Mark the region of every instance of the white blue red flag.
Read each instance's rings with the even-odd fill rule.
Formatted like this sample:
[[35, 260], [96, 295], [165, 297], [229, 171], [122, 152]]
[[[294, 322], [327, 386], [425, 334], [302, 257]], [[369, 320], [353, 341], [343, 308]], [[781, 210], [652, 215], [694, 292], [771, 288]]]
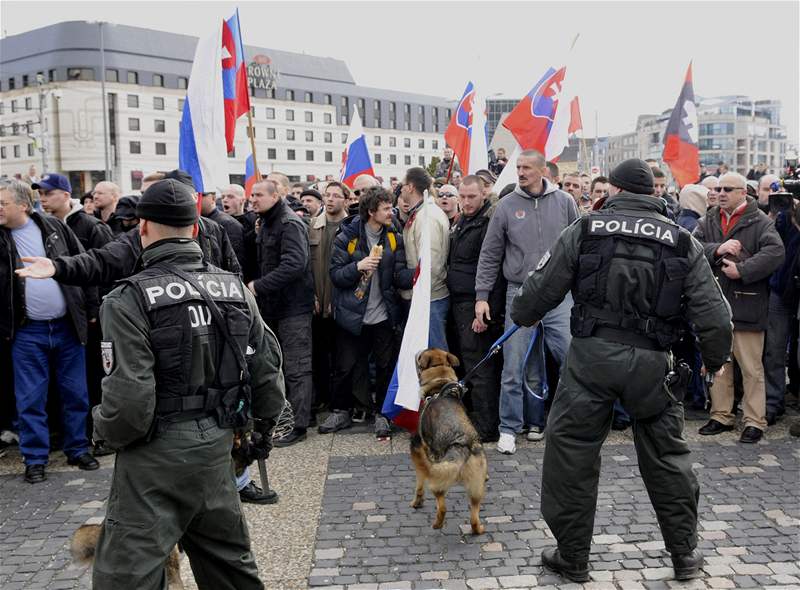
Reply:
[[222, 68], [222, 51], [221, 28], [216, 23], [213, 33], [199, 40], [197, 44], [180, 125], [179, 148], [179, 166], [192, 176], [195, 187], [198, 192], [212, 191], [228, 183], [226, 138], [225, 131], [225, 109], [223, 93]]
[[700, 175], [698, 136], [699, 133], [697, 111], [693, 89], [692, 66], [690, 62], [681, 91], [676, 104], [672, 111], [665, 133], [664, 140], [663, 161], [669, 165], [672, 175], [681, 186], [696, 182]]
[[577, 103], [566, 87], [566, 66], [556, 70], [550, 67], [546, 72], [504, 120], [503, 124], [514, 136], [517, 142], [523, 150], [538, 150], [550, 161], [556, 161], [568, 144], [568, 135], [580, 127], [579, 118], [573, 121], [573, 113], [577, 111]]
[[468, 166], [473, 123], [473, 107], [476, 93], [473, 82], [469, 81], [459, 102], [452, 115], [451, 120], [444, 134], [445, 141], [453, 151], [464, 173], [470, 173], [466, 170]]
[[348, 134], [347, 143], [342, 158], [343, 164], [340, 177], [340, 181], [352, 189], [355, 179], [359, 176], [364, 174], [375, 176], [367, 144], [358, 110], [354, 107], [351, 123]]
[[244, 185], [245, 193], [248, 198], [251, 197], [252, 189], [257, 179], [254, 161], [252, 154], [247, 157], [245, 164], [245, 181]]
[[228, 153], [233, 151], [236, 122], [239, 117], [250, 110], [250, 104], [247, 81], [247, 71], [244, 56], [244, 49], [241, 32], [238, 9], [233, 16], [222, 23], [222, 77], [225, 111], [225, 133]]
[[418, 424], [420, 399], [419, 392], [420, 388], [416, 365], [416, 357], [418, 353], [428, 348], [431, 296], [431, 234], [428, 208], [437, 206], [428, 196], [412, 222], [423, 223], [418, 263], [415, 275], [410, 309], [396, 366], [385, 399], [381, 413], [396, 424], [411, 432], [415, 432]]

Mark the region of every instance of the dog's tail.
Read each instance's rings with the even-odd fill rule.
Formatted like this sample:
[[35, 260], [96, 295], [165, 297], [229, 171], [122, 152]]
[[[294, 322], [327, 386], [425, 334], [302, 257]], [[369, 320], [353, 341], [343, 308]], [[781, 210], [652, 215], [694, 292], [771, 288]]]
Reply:
[[85, 524], [78, 528], [72, 536], [71, 545], [71, 553], [74, 562], [83, 565], [87, 565], [93, 561], [102, 526], [98, 524]]

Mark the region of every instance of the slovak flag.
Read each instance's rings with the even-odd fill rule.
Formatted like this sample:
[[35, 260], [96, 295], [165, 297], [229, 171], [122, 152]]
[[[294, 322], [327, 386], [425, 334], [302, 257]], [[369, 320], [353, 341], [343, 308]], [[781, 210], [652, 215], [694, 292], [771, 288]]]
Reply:
[[663, 161], [669, 165], [672, 174], [676, 181], [682, 186], [696, 182], [700, 175], [698, 136], [699, 130], [696, 103], [693, 89], [692, 70], [692, 63], [690, 62], [681, 91], [676, 104], [672, 111], [665, 133], [664, 140]]
[[244, 57], [244, 50], [239, 19], [238, 8], [233, 16], [222, 23], [222, 77], [225, 111], [225, 133], [228, 153], [233, 151], [236, 122], [239, 117], [250, 110], [250, 104], [247, 81], [247, 72]]
[[251, 195], [253, 187], [257, 179], [253, 156], [251, 155], [247, 157], [245, 164], [245, 185], [244, 187], [246, 196], [249, 198]]
[[556, 161], [568, 144], [568, 135], [581, 126], [579, 121], [573, 121], [573, 114], [577, 109], [577, 104], [566, 88], [566, 66], [556, 70], [551, 67], [546, 72], [526, 95], [507, 116], [503, 124], [514, 136], [522, 150], [536, 150], [542, 153], [548, 161]]
[[359, 176], [364, 174], [375, 176], [367, 144], [358, 110], [354, 107], [349, 130], [347, 142], [342, 158], [343, 163], [340, 177], [340, 181], [352, 189], [355, 179]]
[[388, 419], [410, 432], [415, 432], [418, 426], [420, 398], [419, 393], [420, 386], [416, 366], [416, 358], [418, 353], [428, 348], [431, 298], [431, 221], [428, 214], [429, 208], [438, 206], [427, 197], [412, 223], [423, 223], [418, 263], [415, 275], [409, 314], [401, 345], [397, 363], [385, 399], [381, 413]]
[[[464, 174], [470, 174], [482, 168], [488, 168], [488, 153], [486, 145], [486, 135], [485, 106], [483, 101], [479, 100], [473, 81], [469, 81], [448, 125], [444, 135], [447, 145], [452, 149], [459, 163]], [[483, 129], [485, 133], [473, 136], [473, 127]]]
[[179, 167], [191, 175], [197, 192], [213, 191], [229, 183], [227, 165], [225, 102], [223, 96], [222, 44], [220, 23], [217, 20], [212, 33], [198, 41], [192, 67], [180, 125], [179, 144]]

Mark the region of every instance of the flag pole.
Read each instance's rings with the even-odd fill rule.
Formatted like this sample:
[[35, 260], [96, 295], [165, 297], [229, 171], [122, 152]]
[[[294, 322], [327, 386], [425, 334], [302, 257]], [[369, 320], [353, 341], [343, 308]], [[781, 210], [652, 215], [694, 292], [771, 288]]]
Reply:
[[448, 171], [445, 184], [449, 184], [453, 167], [455, 160], [455, 152], [451, 158], [451, 162], [448, 168]]
[[248, 109], [247, 115], [248, 119], [248, 134], [250, 138], [250, 142], [253, 159], [254, 170], [256, 181], [261, 181], [262, 179], [259, 168], [257, 162], [255, 141], [254, 140], [254, 130], [252, 116], [252, 110]]

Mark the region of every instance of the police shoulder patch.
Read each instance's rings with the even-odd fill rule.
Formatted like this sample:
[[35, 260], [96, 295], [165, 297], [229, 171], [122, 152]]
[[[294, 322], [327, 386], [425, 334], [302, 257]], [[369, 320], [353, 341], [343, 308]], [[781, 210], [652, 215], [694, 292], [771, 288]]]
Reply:
[[537, 272], [543, 269], [548, 263], [551, 257], [551, 254], [549, 250], [545, 252], [545, 253], [540, 260], [537, 265], [535, 269]]
[[101, 341], [100, 345], [102, 365], [104, 372], [108, 377], [114, 368], [114, 359], [113, 342], [109, 341]]

